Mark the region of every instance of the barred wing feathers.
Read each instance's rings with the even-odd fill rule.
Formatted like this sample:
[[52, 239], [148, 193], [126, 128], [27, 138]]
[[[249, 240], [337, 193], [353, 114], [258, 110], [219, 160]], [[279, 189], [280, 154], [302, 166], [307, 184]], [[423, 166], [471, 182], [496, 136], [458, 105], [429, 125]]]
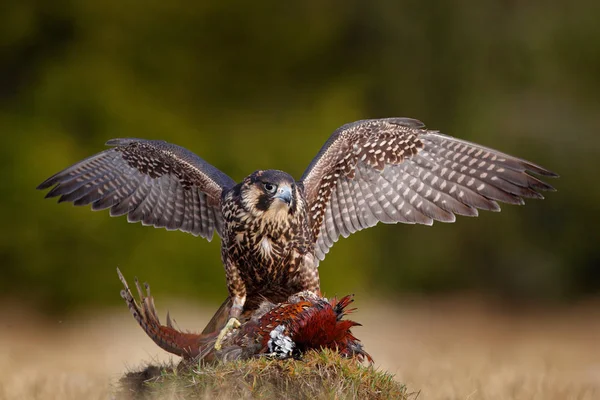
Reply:
[[52, 188], [45, 197], [60, 197], [59, 202], [71, 202], [78, 206], [91, 204], [94, 211], [110, 208], [111, 216], [128, 215], [128, 222], [140, 222], [157, 227], [164, 227], [169, 230], [179, 230], [211, 240], [215, 229], [220, 235], [223, 224], [220, 205], [222, 191], [236, 184], [231, 178], [193, 153], [181, 147], [162, 141], [129, 138], [109, 140], [106, 144], [114, 147], [87, 158], [54, 175], [39, 185], [38, 189]]
[[555, 189], [530, 174], [553, 177], [558, 175], [528, 161], [513, 157], [495, 150], [426, 129], [422, 122], [406, 117], [359, 121], [345, 125], [335, 131], [306, 170], [300, 181], [303, 185], [307, 199], [318, 259], [323, 260], [329, 249], [338, 238], [375, 225], [379, 222], [387, 223], [432, 224], [434, 220], [454, 223], [455, 215], [478, 216], [478, 209], [500, 211], [499, 203], [524, 204], [523, 198], [543, 198], [539, 191]]

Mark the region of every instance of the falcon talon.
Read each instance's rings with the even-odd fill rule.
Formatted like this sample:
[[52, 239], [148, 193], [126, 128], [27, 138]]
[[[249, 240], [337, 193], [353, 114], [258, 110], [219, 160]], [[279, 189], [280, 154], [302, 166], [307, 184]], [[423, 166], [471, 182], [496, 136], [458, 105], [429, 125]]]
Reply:
[[240, 327], [241, 325], [240, 321], [236, 318], [230, 318], [224, 328], [220, 332], [215, 343], [214, 348], [218, 351], [222, 349], [223, 342], [231, 332]]

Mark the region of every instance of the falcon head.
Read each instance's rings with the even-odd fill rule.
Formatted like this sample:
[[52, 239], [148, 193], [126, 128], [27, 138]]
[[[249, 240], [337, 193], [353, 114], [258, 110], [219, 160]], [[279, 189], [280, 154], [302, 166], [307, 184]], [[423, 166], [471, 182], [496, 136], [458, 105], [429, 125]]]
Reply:
[[255, 217], [265, 218], [266, 220], [277, 219], [285, 219], [290, 214], [294, 214], [298, 206], [298, 189], [295, 181], [292, 176], [284, 172], [276, 170], [260, 170], [253, 173], [243, 180], [240, 190], [241, 197], [244, 207], [252, 213]]

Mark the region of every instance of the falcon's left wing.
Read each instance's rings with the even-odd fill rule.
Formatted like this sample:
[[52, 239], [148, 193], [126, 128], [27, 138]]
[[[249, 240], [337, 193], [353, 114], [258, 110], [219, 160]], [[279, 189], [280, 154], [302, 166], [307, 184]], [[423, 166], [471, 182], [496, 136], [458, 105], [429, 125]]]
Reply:
[[221, 194], [236, 184], [230, 177], [187, 149], [162, 141], [127, 138], [108, 140], [107, 145], [114, 147], [87, 158], [54, 175], [39, 185], [38, 189], [52, 188], [45, 197], [59, 197], [59, 202], [67, 201], [79, 206], [91, 204], [94, 211], [110, 208], [110, 216], [128, 215], [128, 222], [139, 222], [156, 227], [164, 227], [170, 230], [176, 229], [211, 240], [215, 230], [221, 236], [224, 223], [221, 211]]
[[533, 163], [472, 143], [426, 129], [422, 122], [407, 117], [357, 121], [343, 126], [334, 132], [304, 173], [300, 181], [304, 186], [316, 247], [316, 256], [322, 261], [329, 249], [338, 238], [380, 223], [417, 223], [431, 225], [433, 221], [454, 222], [456, 215], [478, 216], [478, 209], [500, 211], [497, 201], [513, 204], [524, 204], [523, 198], [543, 198], [538, 190], [555, 190], [551, 186], [534, 177], [530, 173], [554, 177], [558, 175]]

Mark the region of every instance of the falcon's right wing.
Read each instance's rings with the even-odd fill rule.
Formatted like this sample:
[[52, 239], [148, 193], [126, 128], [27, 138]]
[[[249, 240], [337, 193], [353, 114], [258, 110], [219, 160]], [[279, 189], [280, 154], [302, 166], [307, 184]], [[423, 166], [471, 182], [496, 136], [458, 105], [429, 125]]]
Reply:
[[535, 164], [480, 145], [451, 137], [426, 129], [422, 122], [407, 118], [389, 118], [385, 119], [359, 121], [342, 126], [334, 132], [304, 173], [300, 181], [304, 185], [315, 242], [317, 259], [322, 260], [338, 238], [375, 225], [379, 222], [388, 223], [415, 223], [431, 225], [434, 220], [452, 223], [457, 215], [477, 216], [477, 209], [500, 211], [497, 201], [512, 204], [524, 204], [523, 198], [543, 198], [539, 191], [554, 190], [552, 186], [536, 178], [531, 173], [551, 177], [558, 175]]
[[223, 218], [221, 212], [221, 195], [223, 191], [235, 185], [234, 181], [228, 176], [193, 153], [181, 147], [162, 141], [129, 138], [109, 140], [106, 144], [114, 147], [92, 156], [54, 175], [39, 185], [37, 189], [45, 189], [55, 186], [47, 193], [46, 198], [60, 196], [59, 202], [69, 201], [78, 206], [92, 204], [92, 210], [110, 209], [110, 216], [128, 215], [128, 222], [141, 222], [145, 225], [183, 231], [211, 240], [215, 229], [220, 236], [223, 226]]

